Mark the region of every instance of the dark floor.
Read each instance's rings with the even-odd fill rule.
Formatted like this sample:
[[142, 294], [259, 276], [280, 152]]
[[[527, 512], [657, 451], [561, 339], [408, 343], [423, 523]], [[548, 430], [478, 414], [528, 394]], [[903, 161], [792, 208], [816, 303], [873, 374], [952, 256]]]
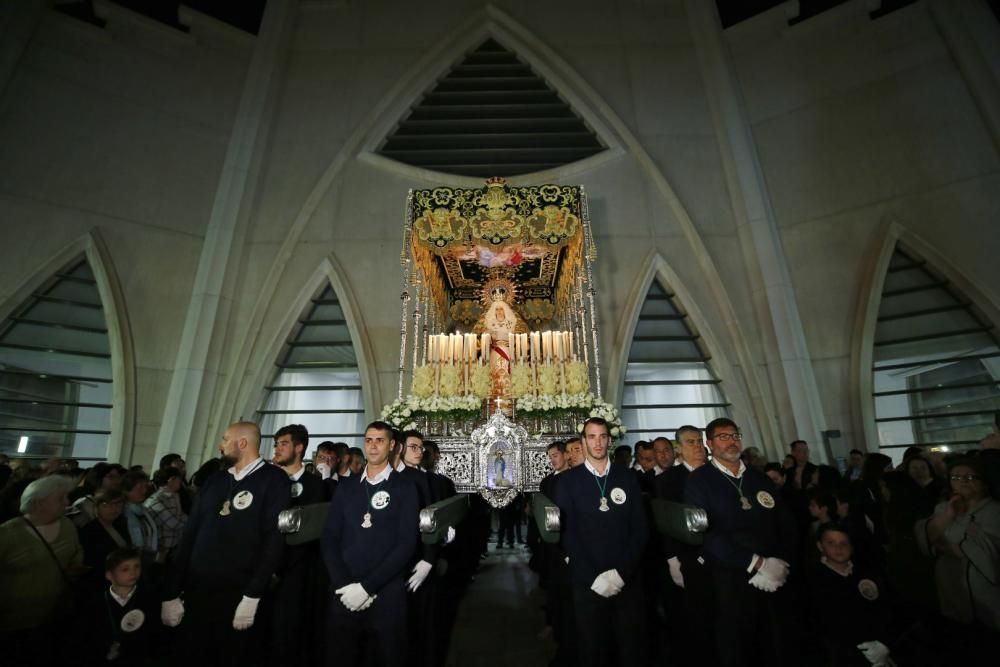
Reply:
[[460, 605], [446, 667], [492, 667], [503, 664], [511, 664], [520, 667], [546, 667], [555, 651], [555, 644], [541, 635], [545, 624], [542, 605], [544, 597], [538, 586], [538, 576], [528, 568], [528, 551], [522, 547], [497, 550], [491, 545], [488, 557], [481, 563], [480, 570]]

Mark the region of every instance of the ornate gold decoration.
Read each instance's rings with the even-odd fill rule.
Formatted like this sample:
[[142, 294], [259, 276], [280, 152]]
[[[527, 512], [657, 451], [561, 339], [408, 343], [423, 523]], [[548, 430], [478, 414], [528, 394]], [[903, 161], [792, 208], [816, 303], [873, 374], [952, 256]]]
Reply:
[[553, 319], [555, 312], [555, 305], [546, 299], [526, 299], [521, 305], [520, 310], [523, 316], [527, 319], [533, 321], [547, 321]]
[[509, 269], [499, 268], [489, 270], [490, 278], [483, 283], [480, 300], [485, 307], [496, 301], [503, 301], [512, 306], [518, 293], [518, 286], [512, 279], [510, 274], [513, 273]]
[[426, 243], [437, 253], [446, 252], [450, 244], [454, 241], [464, 239], [469, 228], [469, 222], [455, 211], [444, 207], [439, 207], [432, 209], [425, 209], [420, 217], [415, 220], [414, 227], [418, 238]]
[[478, 301], [463, 299], [453, 301], [450, 311], [450, 316], [455, 322], [467, 324], [474, 323], [480, 316], [482, 308]]
[[530, 235], [533, 239], [537, 239], [551, 246], [562, 247], [573, 237], [577, 234], [580, 224], [580, 219], [565, 206], [560, 207], [550, 204], [540, 208], [534, 209], [533, 214], [527, 221]]

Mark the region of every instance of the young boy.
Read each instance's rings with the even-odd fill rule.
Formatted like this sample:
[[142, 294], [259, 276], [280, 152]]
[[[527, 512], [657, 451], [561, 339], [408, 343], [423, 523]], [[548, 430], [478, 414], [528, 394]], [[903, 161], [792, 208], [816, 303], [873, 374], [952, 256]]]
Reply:
[[144, 665], [149, 662], [153, 638], [159, 623], [159, 604], [146, 585], [138, 585], [142, 570], [140, 549], [132, 547], [123, 547], [113, 551], [108, 555], [105, 565], [105, 577], [109, 585], [89, 600], [81, 617], [84, 633], [81, 640], [87, 654], [86, 664], [123, 665]]
[[818, 635], [832, 665], [886, 665], [889, 655], [888, 641], [890, 620], [889, 605], [885, 597], [886, 589], [880, 577], [856, 565], [852, 560], [852, 543], [846, 527], [837, 523], [830, 522], [819, 527], [816, 537], [816, 546], [821, 556], [810, 576], [810, 599], [813, 630]]

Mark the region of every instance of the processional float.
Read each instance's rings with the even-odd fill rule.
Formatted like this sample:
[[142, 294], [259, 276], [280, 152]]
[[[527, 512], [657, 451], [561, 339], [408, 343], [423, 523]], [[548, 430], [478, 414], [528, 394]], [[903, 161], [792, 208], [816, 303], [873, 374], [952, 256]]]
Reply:
[[534, 491], [549, 469], [546, 446], [577, 432], [585, 418], [598, 415], [610, 421], [615, 438], [625, 433], [616, 410], [600, 398], [600, 348], [592, 266], [596, 253], [586, 196], [581, 186], [563, 185], [511, 186], [501, 178], [490, 178], [483, 188], [439, 187], [408, 192], [403, 237], [398, 398], [383, 409], [382, 418], [402, 430], [415, 428], [438, 443], [441, 454], [438, 470], [452, 479], [460, 492], [481, 494], [494, 507], [506, 506], [519, 492]]

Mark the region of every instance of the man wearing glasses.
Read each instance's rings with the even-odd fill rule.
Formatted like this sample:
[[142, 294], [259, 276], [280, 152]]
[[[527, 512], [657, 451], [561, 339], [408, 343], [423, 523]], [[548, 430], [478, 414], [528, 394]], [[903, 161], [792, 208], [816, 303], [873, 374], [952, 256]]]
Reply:
[[705, 435], [713, 457], [711, 462], [690, 472], [683, 495], [686, 503], [707, 510], [709, 527], [704, 538], [704, 553], [711, 571], [716, 593], [715, 626], [720, 663], [723, 667], [748, 665], [758, 656], [763, 656], [763, 663], [776, 667], [790, 664], [795, 652], [787, 641], [797, 633], [790, 629], [792, 606], [787, 582], [796, 534], [793, 520], [771, 480], [761, 472], [747, 468], [741, 460], [742, 436], [736, 423], [727, 418], [719, 418], [706, 425]]

